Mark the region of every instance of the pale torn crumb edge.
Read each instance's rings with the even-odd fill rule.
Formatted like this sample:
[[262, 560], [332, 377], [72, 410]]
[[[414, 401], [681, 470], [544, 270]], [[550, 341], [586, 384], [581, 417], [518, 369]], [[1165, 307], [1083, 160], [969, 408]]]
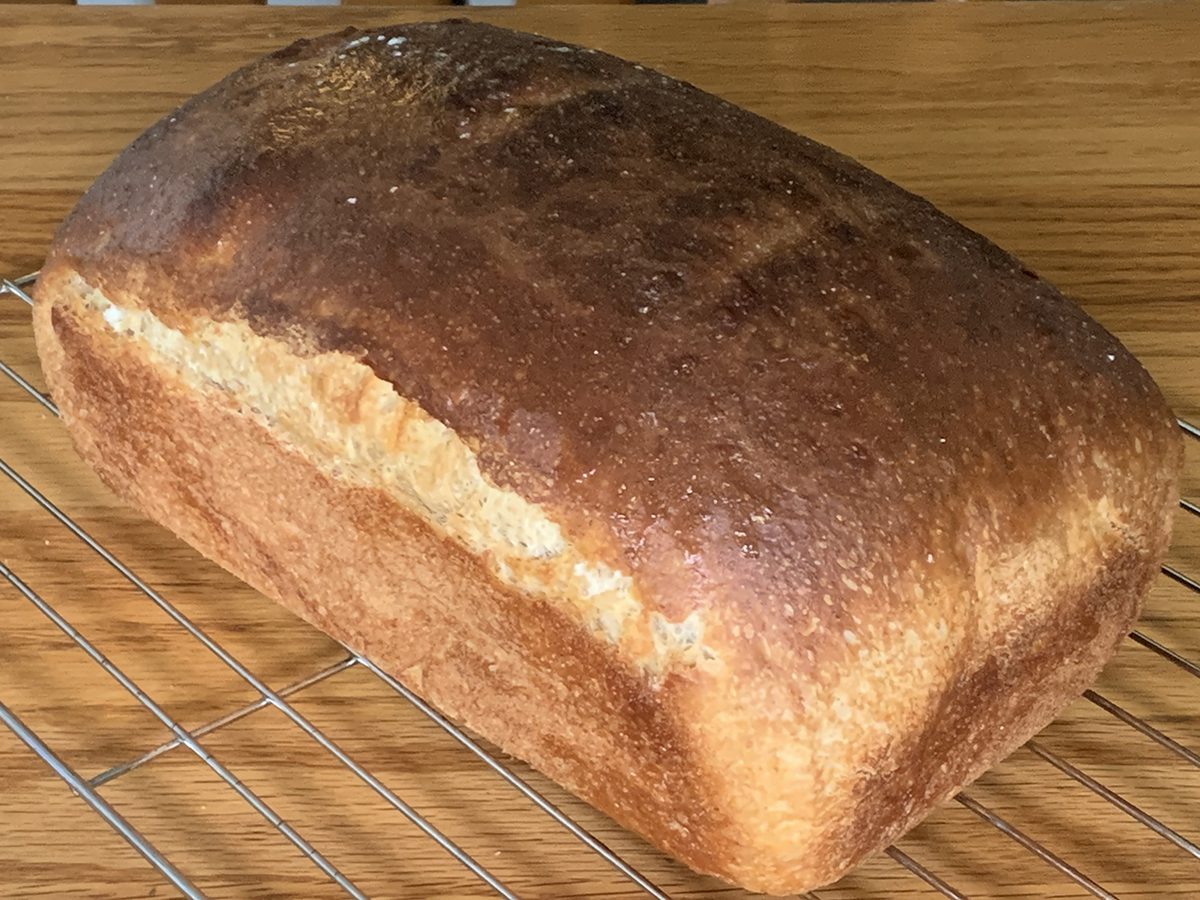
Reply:
[[72, 285], [89, 311], [99, 313], [110, 330], [138, 342], [192, 387], [201, 391], [222, 390], [283, 443], [301, 449], [326, 473], [347, 482], [383, 490], [423, 522], [483, 560], [502, 584], [542, 598], [563, 610], [599, 638], [619, 647], [624, 655], [652, 677], [685, 668], [715, 669], [721, 665], [716, 652], [704, 642], [704, 618], [698, 610], [676, 623], [646, 608], [630, 575], [586, 557], [539, 506], [495, 484], [481, 472], [476, 455], [456, 433], [349, 356], [334, 352], [300, 358], [282, 341], [257, 335], [245, 323], [200, 321], [189, 335], [170, 327], [148, 310], [118, 307], [76, 275]]

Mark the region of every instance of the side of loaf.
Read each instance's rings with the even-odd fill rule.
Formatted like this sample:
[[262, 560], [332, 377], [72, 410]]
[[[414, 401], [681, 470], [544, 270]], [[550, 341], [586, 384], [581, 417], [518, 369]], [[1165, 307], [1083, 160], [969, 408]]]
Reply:
[[239, 577], [375, 661], [435, 704], [696, 869], [755, 890], [788, 893], [826, 884], [886, 844], [1042, 727], [1093, 680], [1130, 627], [1166, 548], [1182, 449], [1171, 416], [1151, 378], [1116, 340], [1032, 271], [924, 202], [833, 151], [682, 83], [598, 52], [490, 27], [450, 21], [305, 40], [241, 69], [149, 129], [100, 177], [59, 230], [37, 287], [35, 332], [46, 377], [79, 452], [117, 493]]

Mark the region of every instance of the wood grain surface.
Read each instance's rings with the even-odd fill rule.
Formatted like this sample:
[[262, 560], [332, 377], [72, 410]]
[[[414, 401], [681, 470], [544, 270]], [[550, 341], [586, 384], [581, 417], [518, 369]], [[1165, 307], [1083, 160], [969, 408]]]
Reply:
[[[661, 68], [856, 156], [1002, 244], [1070, 293], [1143, 359], [1181, 416], [1200, 419], [1200, 4], [1046, 2], [999, 4], [817, 4], [689, 9], [584, 6], [507, 9], [474, 15], [598, 47]], [[446, 15], [446, 10], [191, 8], [106, 9], [0, 6], [0, 275], [36, 270], [55, 224], [116, 151], [181, 100], [257, 55], [307, 33]], [[363, 669], [349, 667], [294, 695], [295, 706], [523, 897], [639, 897], [638, 891]], [[272, 686], [279, 689], [343, 660], [344, 651], [116, 503], [75, 458], [57, 421], [0, 377], [0, 455]], [[372, 897], [485, 897], [489, 891], [270, 707], [206, 734], [201, 743]], [[11, 484], [0, 478], [0, 559], [45, 597], [185, 727], [195, 728], [255, 700], [256, 693]], [[217, 897], [337, 897], [332, 884], [187, 750], [177, 748], [107, 783], [101, 792], [206, 892]], [[86, 777], [136, 758], [170, 738], [165, 729], [14, 590], [0, 581], [0, 698]], [[165, 897], [175, 892], [6, 729], [0, 727], [0, 896]], [[972, 786], [969, 793], [1120, 897], [1200, 897], [1200, 862], [1023, 749]], [[1039, 741], [1192, 840], [1200, 840], [1200, 771], [1081, 699]], [[952, 803], [899, 843], [906, 852], [971, 897], [1086, 897], [1079, 886], [961, 806]], [[1101, 693], [1200, 752], [1200, 680], [1130, 641], [1100, 681]], [[517, 763], [531, 782], [675, 897], [737, 897], [740, 892], [686, 871]], [[1193, 660], [1200, 659], [1200, 597], [1161, 577], [1141, 628]], [[826, 890], [821, 898], [907, 898], [937, 894], [893, 860], [882, 856]], [[40, 385], [25, 306], [0, 295], [0, 358]], [[1171, 563], [1200, 576], [1200, 519], [1180, 513]], [[1190, 444], [1185, 495], [1200, 497], [1200, 441]]]

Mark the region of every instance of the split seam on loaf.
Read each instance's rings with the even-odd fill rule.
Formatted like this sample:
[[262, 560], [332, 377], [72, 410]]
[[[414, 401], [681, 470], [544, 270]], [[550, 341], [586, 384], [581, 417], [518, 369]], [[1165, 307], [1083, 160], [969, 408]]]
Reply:
[[452, 430], [345, 353], [323, 353], [306, 357], [296, 355], [283, 341], [257, 335], [244, 323], [197, 321], [189, 334], [169, 326], [148, 310], [116, 306], [103, 293], [75, 276], [76, 286], [87, 310], [102, 317], [109, 329], [137, 342], [197, 390], [220, 389], [288, 445], [305, 447], [325, 471], [363, 486], [382, 488], [432, 528], [484, 559], [500, 582], [564, 607], [595, 634], [621, 647], [652, 676], [676, 667], [720, 665], [715, 652], [703, 642], [704, 623], [698, 610], [676, 623], [655, 611], [647, 611], [630, 576], [603, 563], [587, 559], [537, 505], [491, 482], [481, 471], [473, 450]]

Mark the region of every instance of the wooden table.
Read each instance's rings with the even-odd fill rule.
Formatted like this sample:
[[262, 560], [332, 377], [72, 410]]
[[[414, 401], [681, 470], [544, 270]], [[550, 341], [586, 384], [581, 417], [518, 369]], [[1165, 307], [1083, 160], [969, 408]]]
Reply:
[[[1180, 414], [1200, 421], [1200, 5], [1189, 3], [1042, 3], [823, 5], [688, 8], [544, 7], [480, 13], [481, 17], [593, 45], [659, 67], [853, 154], [1006, 246], [1074, 295], [1145, 361]], [[54, 225], [116, 151], [180, 100], [252, 57], [304, 34], [422, 17], [418, 10], [182, 8], [120, 10], [0, 6], [0, 275], [37, 269]], [[521, 895], [547, 898], [639, 896], [637, 891], [367, 672], [350, 667], [292, 696], [295, 706]], [[0, 455], [277, 690], [340, 662], [344, 651], [115, 503], [75, 459], [56, 420], [0, 377]], [[485, 888], [270, 707], [205, 735], [203, 744], [372, 896], [447, 897], [487, 895]], [[5, 479], [0, 479], [0, 559], [49, 600], [187, 728], [195, 728], [257, 699], [251, 689]], [[106, 784], [101, 793], [212, 896], [337, 896], [334, 886], [188, 751], [176, 749]], [[167, 731], [6, 583], [0, 591], [0, 698], [86, 777], [135, 758], [167, 740]], [[9, 733], [0, 727], [0, 896], [168, 897], [173, 890]], [[1121, 896], [1200, 897], [1200, 863], [1022, 749], [970, 789], [970, 794]], [[1192, 840], [1200, 839], [1200, 771], [1082, 699], [1039, 740]], [[961, 806], [950, 805], [900, 842], [904, 850], [971, 897], [1084, 897], [1080, 888]], [[1131, 641], [1102, 678], [1103, 695], [1200, 751], [1200, 681]], [[535, 786], [676, 897], [739, 896], [737, 891], [685, 871], [516, 763]], [[1143, 630], [1191, 658], [1200, 659], [1200, 598], [1162, 577], [1149, 602]], [[890, 858], [872, 860], [821, 897], [892, 898], [936, 895]], [[40, 384], [24, 306], [0, 296], [0, 358]], [[1200, 576], [1200, 521], [1181, 516], [1171, 563]], [[1186, 494], [1200, 496], [1200, 443], [1191, 442]]]

